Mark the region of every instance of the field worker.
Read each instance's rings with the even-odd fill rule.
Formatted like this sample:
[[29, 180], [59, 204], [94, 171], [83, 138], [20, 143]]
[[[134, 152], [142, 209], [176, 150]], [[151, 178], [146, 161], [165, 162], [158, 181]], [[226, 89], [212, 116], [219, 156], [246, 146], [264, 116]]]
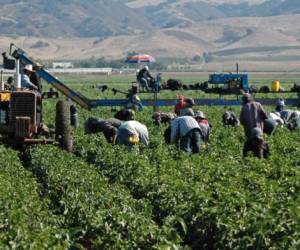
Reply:
[[291, 131], [296, 130], [296, 129], [300, 130], [300, 116], [294, 115], [287, 124], [287, 128]]
[[166, 144], [178, 144], [178, 140], [180, 145], [180, 149], [187, 153], [188, 154], [195, 153], [199, 153], [202, 141], [201, 136], [201, 132], [200, 127], [198, 123], [193, 116], [182, 116], [176, 118], [172, 120], [170, 125], [166, 130], [164, 135]]
[[275, 130], [278, 125], [278, 122], [277, 124], [276, 120], [269, 116], [268, 118], [263, 121], [263, 133], [265, 133], [269, 135], [271, 135]]
[[149, 143], [149, 135], [148, 130], [146, 126], [137, 121], [131, 120], [133, 121], [127, 121], [123, 123], [122, 124], [119, 128], [118, 131], [117, 139], [117, 143], [121, 145], [125, 145], [130, 149], [135, 145], [139, 143], [144, 143], [142, 144], [148, 145]]
[[30, 81], [37, 87], [39, 92], [41, 93], [42, 91], [41, 79], [38, 72], [42, 67], [42, 65], [38, 63], [35, 63], [33, 67], [33, 71], [31, 75], [30, 76]]
[[127, 121], [134, 120], [135, 118], [135, 114], [134, 110], [125, 108], [117, 112], [114, 116], [114, 118], [118, 119], [122, 121]]
[[194, 116], [193, 106], [195, 105], [194, 99], [192, 98], [187, 98], [186, 100], [185, 98], [185, 103], [184, 108], [180, 109], [179, 114], [179, 116]]
[[26, 64], [23, 70], [23, 74], [21, 74], [21, 87], [26, 89], [33, 90], [38, 90], [38, 87], [30, 81], [30, 77], [34, 72], [33, 68], [31, 64]]
[[177, 104], [175, 106], [174, 110], [175, 114], [179, 116], [180, 114], [180, 110], [184, 108], [185, 106], [185, 97], [183, 95], [179, 95]]
[[152, 120], [154, 125], [159, 126], [162, 124], [169, 124], [171, 121], [172, 120], [176, 118], [176, 114], [171, 112], [162, 112], [158, 111], [160, 112], [154, 112], [152, 116]]
[[199, 125], [201, 133], [201, 137], [203, 141], [207, 144], [209, 142], [209, 138], [211, 131], [212, 126], [211, 126], [206, 118], [204, 113], [201, 111], [197, 111], [195, 114], [194, 118], [195, 118]]
[[260, 128], [263, 132], [263, 121], [268, 118], [266, 113], [260, 103], [254, 101], [252, 97], [249, 93], [245, 93], [242, 98], [242, 106], [243, 104], [240, 114], [240, 121], [244, 128], [246, 138], [249, 138], [251, 134], [252, 129], [258, 127], [256, 128]]
[[277, 124], [278, 126], [282, 126], [284, 125], [284, 121], [281, 117], [279, 112], [270, 112], [269, 115], [269, 117], [273, 119]]
[[122, 123], [120, 120], [113, 118], [105, 120], [91, 117], [89, 118], [88, 118], [85, 124], [85, 132], [90, 134], [93, 133], [98, 133], [102, 132], [104, 135], [107, 141], [112, 143], [115, 144], [117, 136], [118, 129]]
[[244, 144], [243, 152], [243, 156], [246, 157], [249, 151], [253, 152], [254, 156], [260, 158], [266, 158], [268, 157], [270, 153], [268, 144], [264, 141], [263, 137], [263, 133], [261, 129], [259, 128], [254, 128], [253, 130], [252, 128], [251, 134], [247, 140]]
[[280, 98], [278, 101], [277, 101], [275, 110], [276, 112], [280, 112], [284, 110], [285, 104], [284, 100]]
[[297, 116], [300, 116], [300, 112], [299, 111], [291, 110], [284, 110], [280, 112], [280, 117], [284, 120], [285, 124], [288, 124], [292, 119], [293, 118]]
[[135, 95], [130, 95], [129, 97], [129, 101], [126, 106], [127, 109], [131, 109], [136, 111], [140, 111], [144, 109], [143, 108], [142, 102], [138, 95], [134, 94]]
[[150, 81], [153, 81], [154, 79], [150, 73], [149, 71], [149, 67], [148, 66], [144, 66], [138, 73], [137, 78], [138, 82], [140, 83], [144, 91], [145, 88], [148, 92], [149, 89]]
[[236, 115], [233, 111], [227, 111], [223, 114], [222, 118], [223, 124], [225, 127], [231, 126], [236, 127], [240, 125], [240, 122]]
[[5, 83], [4, 81], [4, 88], [5, 90], [9, 90], [13, 89], [14, 85], [14, 79], [11, 75], [6, 81]]

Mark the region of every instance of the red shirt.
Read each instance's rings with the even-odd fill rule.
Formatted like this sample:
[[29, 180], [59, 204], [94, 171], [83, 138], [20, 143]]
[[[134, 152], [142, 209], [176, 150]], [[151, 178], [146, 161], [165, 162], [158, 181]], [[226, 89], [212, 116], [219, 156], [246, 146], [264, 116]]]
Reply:
[[178, 115], [179, 115], [180, 108], [181, 109], [185, 107], [185, 103], [184, 98], [183, 96], [179, 96], [178, 102], [175, 106], [174, 112]]

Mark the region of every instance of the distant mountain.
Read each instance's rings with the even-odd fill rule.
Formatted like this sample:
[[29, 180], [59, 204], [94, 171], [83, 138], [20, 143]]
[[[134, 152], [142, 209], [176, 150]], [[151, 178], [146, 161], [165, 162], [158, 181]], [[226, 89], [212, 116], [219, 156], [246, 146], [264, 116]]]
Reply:
[[249, 16], [274, 16], [292, 14], [300, 14], [300, 4], [299, 0], [270, 0], [262, 3], [258, 5], [249, 5], [248, 3], [234, 4], [223, 4], [216, 7], [228, 17]]
[[106, 37], [118, 34], [131, 34], [140, 33], [145, 30], [151, 30], [152, 26], [150, 22], [144, 17], [140, 15], [134, 10], [124, 5], [122, 1], [102, 0], [53, 0], [49, 1], [39, 0], [31, 0], [29, 5], [27, 1], [9, 0], [0, 0], [1, 7], [0, 10], [0, 33], [8, 35], [24, 35], [29, 36], [52, 37]]
[[232, 56], [253, 57], [270, 56], [278, 58], [295, 56], [300, 55], [300, 25], [300, 0], [133, 0], [53, 0], [49, 1], [41, 0], [22, 1], [18, 0], [0, 0], [0, 47], [1, 51], [7, 48], [9, 43], [13, 42], [25, 49], [35, 56], [42, 58], [66, 58], [75, 59], [96, 57], [119, 58], [126, 57], [127, 53], [134, 51], [164, 57], [188, 57], [201, 56], [205, 54], [222, 58]]
[[[151, 21], [153, 25], [163, 28], [178, 27], [186, 27], [196, 22], [200, 22], [204, 20], [211, 20], [229, 17], [246, 17], [257, 16], [261, 17], [268, 16], [276, 16], [281, 15], [296, 14], [300, 13], [300, 0], [262, 0], [258, 1], [236, 0], [217, 0], [213, 1], [199, 0], [186, 0], [150, 1], [140, 0], [140, 1], [129, 2], [129, 6], [141, 6], [137, 8], [140, 12], [144, 12], [146, 17]], [[157, 2], [157, 4], [148, 4], [153, 2]]]

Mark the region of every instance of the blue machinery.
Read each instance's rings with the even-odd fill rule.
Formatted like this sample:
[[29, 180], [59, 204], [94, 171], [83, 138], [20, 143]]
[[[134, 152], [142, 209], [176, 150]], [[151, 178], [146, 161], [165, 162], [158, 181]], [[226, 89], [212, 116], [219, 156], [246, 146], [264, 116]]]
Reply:
[[215, 85], [229, 85], [232, 83], [238, 82], [237, 83], [241, 86], [236, 86], [240, 89], [242, 89], [245, 91], [249, 90], [248, 78], [248, 74], [244, 74], [240, 73], [236, 72], [238, 73], [234, 73], [218, 74], [219, 73], [211, 74], [209, 77], [209, 83]]
[[[73, 90], [67, 86], [47, 71], [45, 69], [41, 68], [38, 72], [41, 78], [46, 81], [63, 94], [82, 107], [86, 109], [90, 109], [103, 106], [126, 106], [128, 103], [128, 99], [104, 99], [92, 100]], [[248, 81], [248, 74], [233, 74], [214, 74], [210, 75], [210, 83], [218, 85], [219, 84], [224, 84], [232, 82], [231, 80], [236, 80], [238, 78], [241, 89], [245, 90], [249, 90]], [[221, 106], [235, 106], [241, 104], [240, 100], [238, 98], [234, 99], [195, 99], [195, 105]], [[178, 101], [174, 99], [157, 99], [157, 93], [154, 93], [154, 99], [150, 100], [142, 100], [143, 106], [151, 106], [155, 107], [166, 106], [174, 106]], [[14, 44], [10, 44], [10, 54], [18, 61], [24, 64], [30, 64], [34, 65], [35, 63], [30, 59], [28, 57], [24, 51], [18, 48]], [[277, 99], [269, 99], [256, 99], [260, 102], [265, 105], [276, 105]], [[285, 99], [286, 105], [292, 105], [296, 106], [300, 104], [300, 99], [298, 98]], [[14, 48], [14, 51], [11, 50]]]

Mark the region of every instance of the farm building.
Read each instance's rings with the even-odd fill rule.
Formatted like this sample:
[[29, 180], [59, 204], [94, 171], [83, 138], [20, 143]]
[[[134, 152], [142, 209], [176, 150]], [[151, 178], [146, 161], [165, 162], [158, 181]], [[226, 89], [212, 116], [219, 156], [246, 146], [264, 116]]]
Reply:
[[71, 62], [53, 62], [53, 65], [52, 66], [54, 69], [59, 68], [65, 69], [70, 68], [74, 68], [74, 64]]

